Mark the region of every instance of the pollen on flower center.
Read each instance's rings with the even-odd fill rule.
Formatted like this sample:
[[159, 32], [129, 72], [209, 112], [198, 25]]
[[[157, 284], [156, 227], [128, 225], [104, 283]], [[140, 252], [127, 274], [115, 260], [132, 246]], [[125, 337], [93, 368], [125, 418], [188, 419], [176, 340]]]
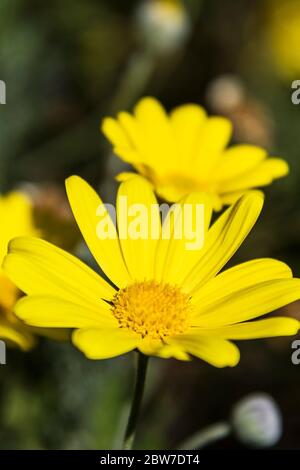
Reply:
[[160, 283], [155, 281], [144, 281], [135, 283], [119, 291], [115, 296], [112, 303], [112, 313], [118, 321], [121, 327], [128, 328], [144, 337], [148, 336], [154, 339], [162, 339], [168, 336], [182, 333], [188, 328], [189, 318], [192, 308], [189, 296], [180, 291], [178, 287]]

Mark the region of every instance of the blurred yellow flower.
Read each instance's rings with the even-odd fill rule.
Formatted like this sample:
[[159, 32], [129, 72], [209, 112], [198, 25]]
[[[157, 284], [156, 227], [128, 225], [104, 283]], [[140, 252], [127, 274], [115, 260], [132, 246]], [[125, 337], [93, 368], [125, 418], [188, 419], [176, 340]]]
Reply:
[[[209, 228], [212, 210], [209, 197], [204, 193], [195, 193], [185, 197], [179, 204], [205, 205], [205, 243], [201, 250], [188, 250], [185, 239], [173, 236], [178, 220], [171, 209], [161, 226], [160, 212], [151, 186], [142, 176], [135, 176], [120, 185], [117, 200], [117, 229], [99, 197], [85, 181], [74, 175], [66, 183], [69, 201], [80, 230], [95, 259], [111, 283], [107, 281], [73, 256], [41, 239], [26, 237], [17, 238], [10, 242], [9, 252], [4, 261], [3, 268], [8, 276], [28, 295], [17, 303], [16, 314], [29, 325], [49, 327], [71, 327], [77, 329], [73, 334], [73, 343], [91, 359], [106, 359], [137, 349], [147, 355], [187, 360], [194, 355], [217, 367], [234, 366], [239, 362], [239, 349], [230, 341], [294, 334], [298, 331], [298, 322], [291, 318], [279, 317], [254, 321], [249, 321], [300, 298], [300, 280], [293, 278], [289, 267], [283, 263], [272, 259], [259, 259], [244, 263], [218, 274], [239, 247], [253, 226], [262, 208], [263, 198], [259, 192], [250, 192], [232, 206]], [[120, 221], [125, 216], [119, 205], [125, 196], [132, 207], [143, 206], [146, 215], [151, 219], [158, 236], [145, 239], [127, 236], [119, 237]], [[97, 235], [100, 214], [105, 218], [109, 237]]]
[[[259, 147], [251, 145], [236, 145], [226, 148], [230, 140], [232, 131], [231, 122], [223, 117], [207, 117], [205, 110], [200, 106], [193, 104], [184, 105], [174, 109], [169, 117], [159, 102], [153, 98], [144, 98], [136, 106], [132, 115], [126, 112], [120, 112], [116, 119], [109, 117], [104, 119], [102, 127], [103, 132], [113, 145], [115, 154], [131, 165], [151, 182], [158, 195], [168, 201], [177, 201], [185, 195], [193, 191], [205, 191], [211, 196], [214, 209], [220, 210], [223, 204], [231, 204], [249, 189], [265, 186], [288, 173], [288, 165], [284, 160], [277, 158], [267, 158], [267, 152]], [[129, 173], [121, 173], [118, 177], [118, 181], [123, 181], [133, 175]]]
[[[1, 221], [0, 238], [0, 258], [1, 264], [7, 252], [8, 243], [12, 237], [24, 235], [33, 236], [37, 234], [33, 221], [31, 204], [28, 198], [22, 192], [12, 192], [7, 195], [0, 197], [0, 217]], [[4, 340], [8, 343], [19, 347], [24, 350], [30, 349], [35, 344], [35, 339], [29, 327], [25, 325], [14, 315], [13, 310], [15, 304], [21, 295], [19, 290], [7, 277], [0, 268], [0, 339]]]
[[273, 0], [268, 2], [268, 9], [269, 17], [266, 30], [267, 32], [267, 45], [278, 71], [283, 78], [290, 80], [299, 78], [300, 72], [300, 15], [299, 0]]
[[[35, 333], [55, 339], [65, 340], [69, 337], [67, 331], [59, 331], [55, 330], [29, 327], [19, 320], [13, 312], [15, 304], [23, 293], [10, 281], [0, 267], [0, 339], [4, 340], [8, 344], [18, 347], [25, 351], [30, 350], [36, 343]], [[1, 222], [0, 235], [0, 261], [1, 265], [6, 254], [9, 241], [16, 236], [37, 236], [39, 233], [35, 226], [33, 218], [33, 210], [32, 205], [28, 197], [23, 193], [18, 191], [14, 191], [5, 196], [0, 197], [0, 218]]]

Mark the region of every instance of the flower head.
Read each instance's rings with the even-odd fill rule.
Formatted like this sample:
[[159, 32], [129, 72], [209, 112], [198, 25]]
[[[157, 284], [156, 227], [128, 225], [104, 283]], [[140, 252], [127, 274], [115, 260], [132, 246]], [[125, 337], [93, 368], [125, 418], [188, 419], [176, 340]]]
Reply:
[[180, 0], [145, 0], [139, 4], [136, 14], [136, 24], [146, 48], [155, 53], [162, 54], [166, 54], [174, 52], [185, 43], [191, 29], [190, 20], [184, 6]]
[[[252, 228], [262, 208], [263, 199], [260, 193], [252, 192], [244, 196], [230, 208], [208, 229], [212, 210], [210, 198], [204, 193], [194, 193], [182, 199], [179, 206], [203, 204], [205, 208], [205, 243], [201, 249], [191, 250], [184, 237], [175, 236], [177, 225], [183, 223], [171, 208], [161, 226], [160, 212], [151, 186], [143, 177], [135, 176], [120, 185], [117, 200], [117, 228], [95, 191], [81, 178], [72, 175], [67, 181], [67, 193], [74, 216], [89, 248], [110, 283], [72, 255], [40, 239], [23, 237], [12, 240], [3, 267], [7, 274], [28, 296], [20, 300], [16, 307], [16, 314], [30, 325], [49, 327], [63, 327], [74, 328], [73, 343], [91, 359], [110, 358], [138, 348], [144, 354], [188, 360], [193, 355], [218, 367], [235, 366], [239, 360], [239, 350], [230, 340], [237, 340], [296, 334], [299, 322], [291, 318], [280, 317], [250, 321], [300, 297], [300, 280], [292, 278], [292, 273], [284, 263], [271, 259], [259, 259], [241, 264], [219, 274]], [[130, 236], [129, 226], [134, 212], [123, 213], [121, 201], [126, 196], [130, 208], [142, 205], [151, 222], [154, 236], [144, 237]], [[104, 237], [98, 226], [104, 220], [108, 236]], [[127, 237], [123, 232], [123, 220], [128, 226]]]
[[[211, 196], [215, 210], [221, 209], [222, 205], [233, 203], [243, 194], [251, 189], [268, 185], [275, 179], [288, 174], [288, 166], [284, 160], [277, 158], [267, 158], [267, 152], [259, 147], [251, 145], [236, 145], [226, 148], [231, 138], [231, 122], [223, 117], [207, 117], [205, 110], [198, 105], [188, 104], [175, 108], [169, 116], [159, 102], [152, 98], [144, 98], [136, 105], [133, 116], [126, 112], [119, 113], [117, 119], [109, 118], [104, 119], [102, 129], [107, 138], [112, 142], [115, 154], [131, 165], [151, 182], [158, 195], [168, 201], [177, 201], [188, 193], [197, 191], [206, 192]], [[123, 173], [118, 176], [119, 182], [131, 177], [131, 173]]]
[[[30, 350], [36, 343], [36, 334], [48, 336], [54, 339], [58, 339], [65, 340], [69, 335], [63, 330], [59, 331], [41, 328], [37, 329], [24, 324], [14, 313], [14, 308], [16, 303], [23, 294], [20, 290], [6, 275], [4, 271], [0, 268], [0, 339], [5, 341], [7, 344], [18, 347], [25, 351]], [[14, 191], [5, 196], [0, 197], [0, 217], [1, 221], [0, 238], [0, 266], [7, 252], [8, 244], [11, 239], [17, 236], [35, 236], [39, 234], [34, 222], [32, 203], [24, 193], [18, 191]]]
[[[17, 192], [12, 192], [5, 196], [0, 197], [0, 216], [1, 220], [0, 239], [0, 259], [1, 265], [7, 251], [8, 243], [10, 239], [16, 236], [27, 235], [35, 235], [38, 233], [34, 226], [31, 203], [24, 193]], [[8, 278], [0, 268], [0, 338], [11, 344], [19, 347], [24, 350], [28, 350], [34, 345], [35, 339], [29, 328], [18, 319], [13, 312], [14, 305], [21, 295], [19, 290]]]
[[282, 435], [282, 419], [281, 412], [277, 404], [271, 396], [265, 393], [254, 393], [245, 397], [234, 406], [231, 419], [233, 430], [237, 438], [243, 443], [253, 447], [264, 448], [272, 446], [276, 444]]

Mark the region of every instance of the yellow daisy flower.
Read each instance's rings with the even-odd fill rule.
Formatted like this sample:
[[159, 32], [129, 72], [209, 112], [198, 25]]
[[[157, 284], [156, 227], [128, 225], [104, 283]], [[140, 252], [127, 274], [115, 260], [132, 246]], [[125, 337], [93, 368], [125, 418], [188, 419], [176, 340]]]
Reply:
[[[68, 334], [64, 331], [47, 330], [34, 328], [26, 325], [16, 317], [13, 311], [16, 303], [23, 294], [16, 285], [9, 279], [1, 268], [0, 269], [0, 339], [5, 341], [9, 345], [15, 346], [25, 351], [29, 350], [35, 345], [36, 341], [35, 333], [42, 335], [49, 336], [54, 339], [67, 340]], [[9, 241], [16, 236], [37, 236], [39, 233], [35, 226], [33, 218], [33, 210], [31, 202], [23, 192], [15, 191], [4, 196], [0, 197], [0, 218], [1, 222], [0, 237], [0, 266], [6, 254]]]
[[[90, 359], [110, 358], [137, 349], [146, 355], [153, 355], [165, 358], [174, 357], [180, 360], [188, 360], [193, 355], [217, 367], [234, 366], [239, 362], [239, 349], [229, 340], [238, 340], [296, 334], [299, 325], [296, 319], [281, 317], [249, 321], [300, 298], [300, 280], [293, 278], [290, 268], [282, 262], [271, 259], [260, 259], [243, 263], [218, 274], [238, 248], [253, 226], [262, 208], [263, 198], [259, 192], [251, 192], [240, 199], [232, 206], [209, 228], [211, 212], [210, 198], [205, 194], [194, 193], [181, 200], [180, 205], [205, 204], [205, 242], [201, 250], [190, 250], [184, 238], [174, 237], [177, 219], [172, 210], [161, 225], [160, 212], [151, 186], [143, 177], [135, 176], [120, 185], [117, 198], [117, 228], [97, 194], [85, 181], [74, 175], [66, 181], [68, 197], [75, 219], [90, 250], [110, 283], [72, 255], [40, 239], [27, 237], [16, 238], [10, 242], [8, 253], [3, 264], [4, 271], [28, 296], [18, 301], [15, 311], [20, 318], [30, 325], [49, 327], [70, 327], [76, 329], [73, 334], [73, 343]], [[142, 204], [157, 236], [147, 238], [119, 235], [124, 228], [121, 223], [132, 223], [132, 214], [123, 212], [121, 202], [125, 196], [129, 207]], [[108, 237], [99, 232], [99, 221], [105, 217]]]
[[[23, 235], [34, 236], [38, 233], [34, 227], [31, 202], [22, 192], [14, 191], [5, 196], [0, 197], [0, 217], [1, 221], [0, 238], [0, 260], [1, 264], [7, 252], [7, 247], [10, 239], [14, 237]], [[17, 318], [13, 312], [14, 305], [21, 295], [20, 290], [10, 281], [0, 267], [0, 338], [6, 342], [25, 350], [29, 350], [35, 343], [35, 339], [29, 327], [25, 325]]]
[[[196, 191], [204, 191], [211, 195], [215, 210], [220, 210], [223, 204], [233, 204], [239, 197], [250, 189], [268, 185], [275, 179], [288, 174], [288, 165], [284, 160], [277, 158], [267, 158], [267, 152], [262, 148], [251, 145], [236, 145], [226, 148], [230, 140], [232, 131], [231, 121], [223, 117], [207, 117], [205, 110], [198, 105], [188, 104], [175, 108], [169, 116], [159, 102], [153, 98], [144, 98], [136, 105], [133, 116], [126, 112], [120, 112], [116, 119], [109, 117], [103, 120], [102, 130], [113, 146], [115, 154], [128, 163], [149, 180], [160, 197], [168, 201], [177, 201], [188, 193]], [[118, 180], [123, 181], [132, 175], [129, 173], [120, 173]]]

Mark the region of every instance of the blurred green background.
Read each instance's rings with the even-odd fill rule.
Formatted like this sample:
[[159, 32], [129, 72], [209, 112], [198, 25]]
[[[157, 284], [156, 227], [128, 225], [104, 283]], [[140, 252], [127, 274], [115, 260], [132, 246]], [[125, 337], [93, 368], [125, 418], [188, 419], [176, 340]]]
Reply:
[[[78, 244], [78, 232], [68, 212], [63, 187], [64, 179], [73, 173], [83, 176], [109, 200], [113, 200], [115, 185], [113, 178], [120, 166], [98, 129], [101, 118], [120, 109], [130, 109], [139, 97], [146, 94], [158, 97], [168, 109], [186, 102], [203, 104], [213, 114], [223, 114], [233, 120], [235, 126], [234, 141], [262, 145], [273, 155], [284, 157], [290, 164], [291, 174], [266, 190], [266, 204], [261, 218], [233, 261], [272, 256], [288, 262], [296, 275], [300, 274], [300, 107], [291, 103], [291, 81], [300, 78], [300, 0], [187, 0], [181, 3], [186, 10], [183, 36], [162, 38], [162, 43], [154, 45], [142, 29], [140, 1], [94, 0], [0, 0], [0, 78], [7, 84], [7, 104], [0, 107], [0, 192], [22, 186], [36, 196], [37, 221], [51, 240], [70, 249], [75, 247], [85, 260], [92, 263], [85, 248]], [[0, 449], [88, 449], [118, 446], [118, 438], [127, 409], [124, 405], [130, 397], [133, 371], [133, 354], [113, 360], [100, 362], [88, 361], [72, 346], [43, 339], [33, 351], [25, 354], [17, 350], [8, 350], [7, 366], [0, 366]], [[227, 417], [233, 404], [245, 394], [256, 390], [272, 393], [283, 413], [284, 433], [278, 448], [300, 448], [300, 368], [291, 364], [291, 338], [240, 343], [242, 357], [239, 366], [233, 369], [217, 370], [199, 361], [184, 363], [152, 359], [145, 403], [139, 429], [138, 446], [143, 448], [172, 448], [182, 439], [203, 426]], [[233, 438], [228, 438], [213, 447], [237, 448], [241, 445]], [[300, 318], [300, 305], [286, 307], [284, 312]]]

